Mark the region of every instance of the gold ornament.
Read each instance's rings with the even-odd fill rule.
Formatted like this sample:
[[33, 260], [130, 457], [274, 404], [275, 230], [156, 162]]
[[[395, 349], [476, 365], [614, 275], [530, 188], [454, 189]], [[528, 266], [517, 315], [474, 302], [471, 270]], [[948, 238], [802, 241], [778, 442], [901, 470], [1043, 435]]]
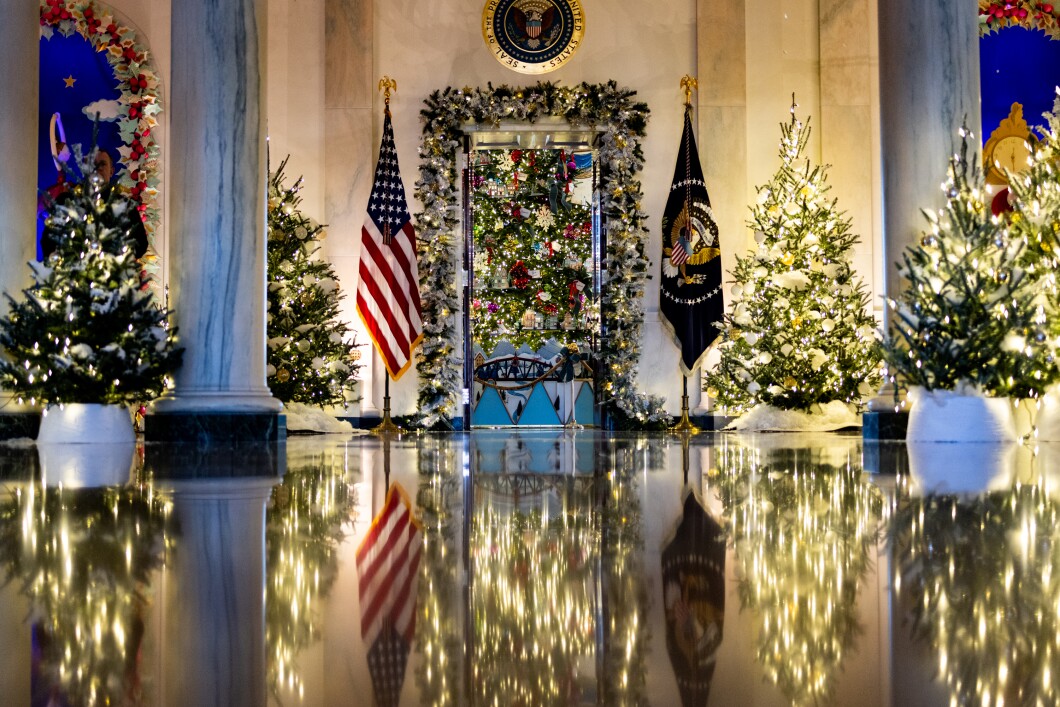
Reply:
[[715, 387], [710, 387], [705, 391], [708, 397], [713, 398], [718, 398], [719, 392]]
[[286, 368], [282, 368], [277, 371], [276, 376], [277, 380], [282, 383], [287, 382], [290, 378], [290, 373]]
[[797, 315], [793, 317], [792, 322], [793, 326], [796, 328], [800, 327], [803, 322], [802, 316]]
[[789, 376], [784, 381], [784, 386], [787, 388], [795, 388], [797, 384], [796, 378]]
[[783, 264], [787, 266], [791, 266], [794, 261], [794, 255], [791, 253], [786, 253], [780, 259]]

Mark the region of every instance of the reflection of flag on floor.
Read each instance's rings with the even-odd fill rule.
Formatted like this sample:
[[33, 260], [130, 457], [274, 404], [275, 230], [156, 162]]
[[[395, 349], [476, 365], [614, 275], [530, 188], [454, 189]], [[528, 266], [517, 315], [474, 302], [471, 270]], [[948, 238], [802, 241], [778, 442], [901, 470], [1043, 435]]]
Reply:
[[416, 582], [421, 551], [422, 536], [420, 525], [412, 513], [412, 505], [401, 486], [395, 482], [389, 490], [383, 508], [376, 517], [356, 553], [362, 622], [362, 637], [368, 647], [369, 670], [377, 703], [380, 707], [395, 707], [398, 703], [415, 626]]
[[703, 508], [693, 493], [687, 493], [682, 516], [673, 538], [662, 552], [662, 576], [668, 653], [675, 672], [683, 705], [706, 705], [714, 671], [717, 651], [722, 639], [725, 589], [724, 585], [725, 539], [723, 529]]
[[720, 333], [715, 323], [721, 321], [724, 312], [719, 233], [712, 211], [702, 171], [688, 107], [685, 112], [683, 132], [673, 179], [662, 220], [663, 249], [660, 306], [663, 324], [669, 328], [682, 352], [680, 366], [683, 373], [689, 375], [696, 369]]

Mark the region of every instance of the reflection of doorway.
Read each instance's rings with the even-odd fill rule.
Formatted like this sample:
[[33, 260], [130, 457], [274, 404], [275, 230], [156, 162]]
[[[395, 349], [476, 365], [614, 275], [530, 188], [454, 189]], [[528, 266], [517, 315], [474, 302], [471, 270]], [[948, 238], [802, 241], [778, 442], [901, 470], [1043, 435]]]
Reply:
[[472, 426], [557, 426], [567, 424], [597, 425], [594, 366], [599, 330], [600, 232], [596, 194], [597, 166], [589, 135], [522, 130], [518, 131], [469, 131], [466, 237], [471, 264], [468, 331], [471, 353]]

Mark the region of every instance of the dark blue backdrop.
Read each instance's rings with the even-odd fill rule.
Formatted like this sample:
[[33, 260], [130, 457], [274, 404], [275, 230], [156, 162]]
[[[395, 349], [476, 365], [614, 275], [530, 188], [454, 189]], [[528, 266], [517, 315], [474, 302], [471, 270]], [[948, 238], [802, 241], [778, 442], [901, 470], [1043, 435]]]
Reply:
[[1020, 102], [1024, 107], [1024, 116], [1029, 126], [1043, 125], [1042, 113], [1052, 110], [1056, 87], [1060, 82], [1060, 41], [1049, 39], [1045, 32], [1017, 27], [1010, 27], [980, 38], [982, 133], [983, 142], [1009, 113], [1012, 102]]
[[[42, 38], [40, 46], [40, 124], [38, 146], [38, 188], [45, 189], [57, 181], [57, 173], [52, 160], [49, 142], [49, 126], [52, 113], [60, 113], [68, 144], [82, 144], [84, 152], [92, 147], [93, 121], [82, 110], [97, 100], [120, 98], [118, 82], [104, 52], [96, 52], [88, 40], [76, 33], [66, 38], [56, 31], [51, 38]], [[99, 144], [109, 150], [117, 165], [119, 154], [117, 149], [121, 144], [116, 121], [108, 122], [100, 121], [99, 126]], [[64, 79], [70, 77], [74, 79], [72, 87], [68, 87]]]

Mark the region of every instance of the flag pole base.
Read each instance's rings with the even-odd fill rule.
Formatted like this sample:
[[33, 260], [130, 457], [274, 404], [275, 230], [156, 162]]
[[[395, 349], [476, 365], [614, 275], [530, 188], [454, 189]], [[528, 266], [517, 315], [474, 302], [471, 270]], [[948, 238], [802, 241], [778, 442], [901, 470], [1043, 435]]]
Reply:
[[383, 418], [380, 424], [370, 430], [371, 434], [379, 436], [388, 436], [400, 434], [403, 430], [392, 421], [390, 411], [390, 401], [389, 382], [390, 378], [389, 371], [385, 379], [384, 404]]
[[692, 423], [689, 417], [689, 399], [687, 391], [687, 376], [683, 376], [682, 414], [679, 422], [673, 426], [669, 428], [669, 432], [694, 434], [698, 434], [701, 430]]

